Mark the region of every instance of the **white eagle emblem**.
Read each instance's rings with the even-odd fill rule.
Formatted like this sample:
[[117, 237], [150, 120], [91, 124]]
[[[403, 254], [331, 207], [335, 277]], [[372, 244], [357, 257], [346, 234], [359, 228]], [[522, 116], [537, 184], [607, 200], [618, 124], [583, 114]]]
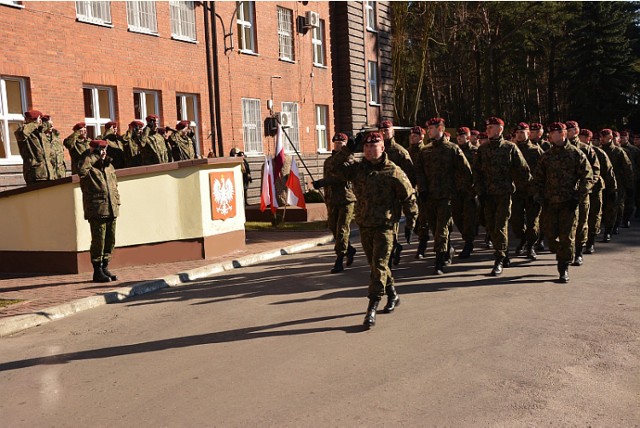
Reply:
[[221, 180], [215, 179], [213, 193], [214, 199], [217, 205], [216, 211], [223, 215], [228, 214], [232, 209], [231, 203], [233, 200], [234, 192], [234, 188], [233, 183], [231, 179], [222, 177]]

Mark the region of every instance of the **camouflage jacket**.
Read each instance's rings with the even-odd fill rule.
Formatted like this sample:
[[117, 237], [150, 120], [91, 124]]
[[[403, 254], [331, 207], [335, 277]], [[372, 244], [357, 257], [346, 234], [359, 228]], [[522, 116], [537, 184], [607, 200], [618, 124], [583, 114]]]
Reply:
[[633, 189], [634, 176], [631, 162], [623, 149], [614, 145], [613, 142], [609, 144], [603, 144], [601, 147], [603, 151], [607, 154], [613, 166], [614, 173], [616, 177], [617, 189], [620, 190], [624, 188], [628, 190]]
[[466, 143], [461, 145], [459, 144], [458, 146], [462, 151], [470, 166], [472, 166], [475, 161], [475, 157], [477, 153], [478, 148], [477, 147], [472, 145], [468, 142]]
[[141, 140], [141, 149], [140, 149], [142, 165], [147, 165], [160, 164], [169, 162], [169, 158], [166, 143], [163, 136], [158, 133], [147, 126], [144, 129]]
[[617, 187], [616, 179], [612, 164], [607, 154], [600, 148], [590, 143], [588, 145], [594, 152], [598, 158], [598, 161], [600, 169], [599, 176], [594, 178], [594, 185], [592, 191], [595, 192], [605, 189], [612, 191], [616, 191]]
[[[593, 175], [592, 180], [594, 184], [593, 187], [600, 182], [600, 162], [598, 157], [596, 153], [591, 146], [581, 142], [577, 136], [572, 139], [569, 139], [568, 142], [578, 149], [583, 152], [587, 158], [591, 166]], [[595, 189], [598, 190], [598, 188]]]
[[108, 141], [107, 152], [107, 156], [111, 157], [114, 168], [119, 169], [125, 167], [124, 139], [124, 138], [116, 133], [113, 129], [109, 129], [102, 135], [96, 138], [98, 139]]
[[385, 140], [385, 152], [387, 153], [388, 159], [401, 168], [403, 172], [407, 175], [412, 185], [416, 185], [416, 180], [413, 162], [409, 153], [401, 144], [397, 144], [393, 138], [389, 140]]
[[[340, 165], [338, 162], [342, 161], [342, 157], [337, 155], [341, 152], [333, 151], [331, 156], [324, 161], [323, 168], [323, 179], [317, 181], [318, 187], [324, 187], [324, 195], [325, 203], [330, 206], [344, 206], [357, 201], [352, 189], [351, 183], [343, 179], [339, 169]], [[348, 164], [354, 164], [354, 158], [350, 154], [346, 161]]]
[[123, 137], [123, 146], [125, 167], [134, 167], [142, 165], [140, 150], [141, 144], [141, 135], [134, 133], [130, 130], [128, 130]]
[[636, 147], [629, 143], [620, 146], [626, 153], [630, 161], [631, 161], [632, 167], [636, 181], [640, 178], [640, 148]]
[[465, 195], [474, 196], [472, 175], [471, 168], [462, 150], [455, 144], [449, 142], [444, 138], [437, 140], [432, 139], [420, 152], [416, 166], [416, 174], [419, 192], [427, 192], [429, 199], [451, 199], [459, 195]]
[[421, 149], [425, 147], [425, 143], [421, 142], [417, 144], [411, 144], [407, 150], [409, 154], [413, 164], [415, 168]]
[[381, 161], [375, 164], [364, 159], [359, 162], [351, 163], [347, 162], [351, 153], [346, 147], [335, 155], [338, 173], [346, 180], [352, 182], [353, 190], [356, 197], [355, 218], [359, 227], [376, 227], [393, 228], [400, 218], [400, 212], [403, 211], [406, 218], [406, 226], [411, 228], [415, 226], [418, 210], [413, 188], [407, 176], [401, 169], [388, 159], [386, 153], [382, 154]]
[[79, 131], [75, 131], [64, 140], [64, 145], [70, 153], [72, 174], [78, 174], [78, 163], [83, 153], [87, 151], [89, 147], [89, 139], [85, 137], [82, 137]]
[[501, 136], [479, 147], [473, 169], [474, 186], [478, 196], [491, 195], [504, 195], [514, 193], [516, 186], [523, 189], [527, 188], [531, 178], [529, 167], [522, 154], [515, 144], [506, 140]]
[[[539, 160], [542, 155], [544, 151], [540, 146], [534, 143], [530, 139], [520, 143], [516, 142], [516, 145], [520, 151], [528, 166], [531, 174], [534, 174]], [[532, 191], [530, 185], [531, 183], [529, 182], [527, 187], [522, 189], [516, 189], [516, 193], [522, 190], [523, 195], [531, 195]]]
[[51, 157], [51, 162], [54, 176], [51, 179], [58, 179], [66, 176], [67, 169], [64, 156], [64, 147], [59, 135], [59, 132], [48, 124], [44, 124], [45, 131], [43, 134], [44, 143], [50, 147]]
[[532, 140], [531, 141], [532, 143], [538, 146], [544, 151], [545, 151], [549, 150], [552, 146], [550, 142], [546, 140], [542, 139], [536, 141]]
[[55, 178], [55, 172], [52, 163], [51, 145], [45, 143], [42, 126], [35, 122], [32, 122], [21, 126], [14, 132], [17, 142], [20, 154], [23, 160], [23, 174], [26, 184], [32, 184], [39, 181], [51, 180]]
[[119, 215], [119, 209], [120, 201], [117, 184], [116, 172], [108, 157], [103, 161], [97, 153], [87, 150], [81, 157], [79, 164], [79, 169], [80, 185], [83, 196], [84, 218], [88, 220], [92, 219], [116, 217]]
[[578, 149], [565, 140], [565, 144], [561, 146], [555, 146], [543, 154], [539, 161], [536, 169], [532, 187], [534, 192], [534, 197], [545, 203], [559, 203], [571, 200], [578, 200], [586, 196], [590, 191], [593, 184], [591, 167], [585, 155]]
[[169, 139], [172, 150], [172, 156], [174, 161], [178, 161], [195, 159], [195, 152], [192, 140], [187, 136], [178, 131], [173, 133]]

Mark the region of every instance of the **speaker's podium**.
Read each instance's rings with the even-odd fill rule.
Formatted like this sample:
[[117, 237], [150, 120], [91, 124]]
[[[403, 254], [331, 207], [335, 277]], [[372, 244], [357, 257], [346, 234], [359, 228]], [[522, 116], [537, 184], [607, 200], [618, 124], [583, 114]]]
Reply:
[[[121, 203], [116, 232], [116, 246], [110, 265], [115, 267], [212, 258], [245, 247], [245, 216], [241, 166], [242, 160], [237, 158], [215, 158], [194, 160], [116, 170]], [[0, 272], [25, 273], [75, 273], [92, 271], [89, 251], [91, 240], [89, 224], [84, 218], [82, 195], [78, 175], [0, 193]]]

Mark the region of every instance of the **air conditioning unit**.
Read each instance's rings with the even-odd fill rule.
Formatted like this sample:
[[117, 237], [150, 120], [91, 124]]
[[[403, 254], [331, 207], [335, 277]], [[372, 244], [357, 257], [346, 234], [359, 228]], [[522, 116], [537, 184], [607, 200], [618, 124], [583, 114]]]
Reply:
[[318, 28], [320, 24], [320, 18], [319, 13], [311, 11], [307, 11], [305, 15], [305, 27], [308, 28]]
[[279, 122], [282, 128], [287, 128], [291, 127], [291, 123], [292, 119], [291, 117], [291, 113], [287, 112], [280, 112], [276, 114], [277, 119]]

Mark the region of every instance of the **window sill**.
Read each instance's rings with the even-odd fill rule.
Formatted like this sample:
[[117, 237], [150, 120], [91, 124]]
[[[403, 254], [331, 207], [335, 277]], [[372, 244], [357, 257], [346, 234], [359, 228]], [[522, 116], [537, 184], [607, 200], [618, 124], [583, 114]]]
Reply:
[[129, 32], [134, 33], [147, 35], [157, 37], [159, 37], [159, 35], [156, 31], [155, 33], [153, 32], [142, 29], [135, 28], [129, 27], [128, 30]]
[[327, 66], [323, 64], [317, 63], [313, 63], [313, 66], [316, 68], [324, 69], [328, 69], [328, 66]]
[[372, 102], [370, 100], [369, 105], [370, 106], [381, 107], [381, 104], [380, 103]]
[[115, 27], [111, 24], [103, 22], [94, 21], [83, 18], [77, 17], [77, 22], [79, 22], [97, 26], [109, 28]]
[[0, 158], [0, 166], [17, 165], [22, 165], [23, 161], [21, 157], [19, 156], [12, 156], [8, 158]]
[[366, 27], [367, 32], [376, 33], [377, 35], [378, 31], [378, 30], [375, 29], [370, 27]]
[[238, 49], [238, 53], [241, 54], [253, 56], [259, 56], [259, 54], [253, 51]]
[[331, 151], [324, 149], [318, 149], [317, 152], [319, 154], [331, 154]]
[[12, 7], [18, 9], [23, 9], [26, 7], [22, 4], [16, 4], [16, 3], [0, 1], [0, 5], [3, 6], [7, 6]]
[[194, 44], [198, 44], [198, 41], [190, 38], [176, 35], [172, 35], [171, 38], [172, 39], [178, 41]]
[[297, 63], [293, 60], [283, 58], [279, 58], [280, 61], [292, 64], [296, 64]]
[[266, 155], [262, 152], [245, 152], [245, 156], [249, 158], [256, 158], [263, 157]]

